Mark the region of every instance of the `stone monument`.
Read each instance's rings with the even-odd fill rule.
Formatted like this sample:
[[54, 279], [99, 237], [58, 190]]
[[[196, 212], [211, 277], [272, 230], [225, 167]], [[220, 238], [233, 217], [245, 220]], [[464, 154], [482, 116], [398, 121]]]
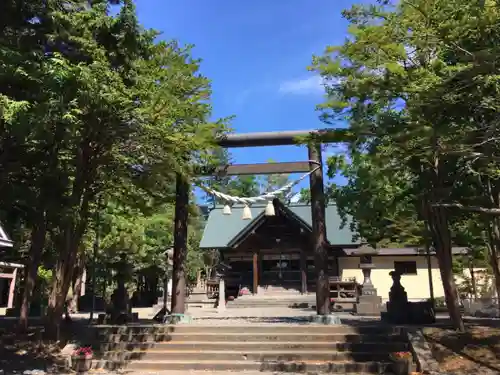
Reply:
[[373, 268], [375, 268], [372, 257], [377, 254], [377, 250], [365, 243], [354, 253], [360, 256], [360, 261], [359, 268], [362, 270], [364, 279], [363, 281], [361, 294], [358, 298], [356, 305], [356, 314], [364, 316], [370, 316], [379, 315], [381, 311], [382, 299], [377, 295], [377, 291], [371, 280], [371, 272]]
[[389, 274], [393, 280], [393, 284], [391, 287], [389, 294], [389, 302], [398, 305], [405, 305], [408, 301], [407, 293], [401, 283], [401, 274], [396, 271], [391, 271]]
[[173, 248], [169, 248], [163, 253], [166, 257], [166, 267], [164, 280], [163, 285], [163, 291], [162, 296], [158, 298], [157, 304], [153, 307], [156, 311], [155, 318], [161, 316], [162, 317], [169, 313], [172, 291], [172, 280], [173, 256]]
[[389, 296], [389, 300], [386, 304], [387, 308], [387, 312], [386, 316], [387, 320], [392, 323], [399, 324], [403, 324], [409, 321], [409, 306], [407, 294], [404, 288], [401, 283], [401, 273], [392, 270], [389, 274], [393, 280], [393, 284], [390, 289]]
[[129, 296], [125, 284], [128, 275], [130, 270], [126, 260], [126, 256], [122, 254], [116, 268], [117, 273], [116, 278], [117, 286], [111, 297], [111, 303], [108, 309], [105, 318], [105, 323], [110, 324], [124, 324], [136, 319], [132, 316], [132, 310]]
[[225, 278], [227, 274], [231, 269], [231, 265], [220, 262], [215, 268], [216, 277], [218, 278], [219, 282], [219, 289], [218, 294], [217, 309], [219, 313], [223, 313], [225, 311], [226, 307], [227, 294], [226, 291]]
[[389, 273], [393, 280], [393, 284], [389, 293], [389, 300], [386, 304], [387, 308], [387, 312], [381, 314], [382, 320], [383, 320], [393, 324], [431, 324], [435, 322], [435, 313], [431, 301], [411, 302], [408, 301], [407, 293], [401, 283], [401, 273], [397, 271], [392, 271]]

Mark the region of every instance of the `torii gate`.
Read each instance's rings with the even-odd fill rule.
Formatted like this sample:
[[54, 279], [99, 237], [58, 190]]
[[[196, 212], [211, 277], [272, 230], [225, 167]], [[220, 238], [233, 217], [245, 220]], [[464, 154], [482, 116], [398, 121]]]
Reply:
[[[224, 135], [217, 140], [218, 145], [225, 148], [297, 145], [303, 142], [300, 138], [309, 139], [308, 148], [309, 161], [231, 165], [221, 166], [212, 171], [207, 171], [202, 175], [246, 175], [253, 174], [258, 175], [284, 173], [312, 172], [310, 176], [311, 209], [312, 213], [312, 249], [314, 254], [316, 275], [316, 307], [318, 315], [328, 315], [330, 311], [328, 268], [328, 256], [326, 246], [325, 211], [325, 201], [322, 164], [321, 143], [326, 143], [323, 136], [340, 131], [335, 129], [327, 129], [323, 130], [308, 130], [268, 132]], [[185, 311], [185, 290], [186, 284], [184, 267], [187, 251], [187, 232], [190, 183], [183, 175], [177, 173], [176, 184], [176, 194], [174, 228], [174, 242], [171, 313], [182, 315]]]

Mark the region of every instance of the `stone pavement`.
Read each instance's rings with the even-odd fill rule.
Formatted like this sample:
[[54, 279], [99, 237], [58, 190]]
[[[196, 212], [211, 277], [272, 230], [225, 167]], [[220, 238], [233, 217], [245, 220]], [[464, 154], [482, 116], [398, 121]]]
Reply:
[[[298, 373], [288, 372], [273, 372], [251, 371], [240, 371], [236, 372], [228, 371], [159, 371], [155, 372], [135, 371], [129, 371], [126, 370], [122, 371], [115, 372], [99, 371], [91, 371], [86, 374], [93, 375], [184, 375], [188, 374], [193, 375], [229, 375], [237, 373], [239, 375], [280, 375], [282, 374], [291, 375], [300, 374]], [[304, 375], [304, 373], [300, 373], [301, 374]]]

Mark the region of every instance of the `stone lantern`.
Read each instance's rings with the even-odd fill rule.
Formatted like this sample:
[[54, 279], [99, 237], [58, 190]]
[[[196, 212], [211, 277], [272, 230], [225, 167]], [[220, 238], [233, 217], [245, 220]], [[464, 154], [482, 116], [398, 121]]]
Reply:
[[362, 242], [361, 246], [352, 254], [360, 256], [359, 268], [362, 270], [364, 279], [363, 280], [361, 295], [358, 298], [356, 305], [356, 311], [358, 315], [379, 315], [381, 310], [382, 299], [377, 295], [377, 291], [372, 282], [371, 277], [371, 271], [375, 268], [372, 257], [378, 253], [377, 250], [372, 247], [366, 242]]

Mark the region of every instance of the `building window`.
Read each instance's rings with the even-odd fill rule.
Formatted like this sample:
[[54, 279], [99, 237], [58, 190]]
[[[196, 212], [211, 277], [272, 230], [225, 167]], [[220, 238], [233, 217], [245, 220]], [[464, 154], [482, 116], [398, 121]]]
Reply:
[[417, 266], [415, 261], [395, 261], [394, 264], [394, 270], [402, 275], [416, 275], [417, 273]]

